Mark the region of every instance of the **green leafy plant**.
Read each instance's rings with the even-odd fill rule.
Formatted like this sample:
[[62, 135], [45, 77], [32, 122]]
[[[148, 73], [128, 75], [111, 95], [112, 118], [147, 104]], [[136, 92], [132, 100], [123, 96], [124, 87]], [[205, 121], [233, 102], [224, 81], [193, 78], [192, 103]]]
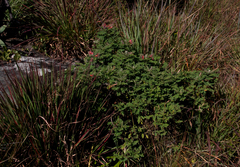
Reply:
[[[215, 100], [214, 88], [218, 74], [210, 71], [193, 71], [173, 73], [169, 71], [167, 63], [161, 63], [159, 55], [143, 55], [130, 43], [124, 43], [118, 31], [114, 28], [101, 30], [98, 34], [99, 41], [96, 44], [96, 49], [93, 50], [90, 57], [86, 59], [86, 64], [90, 65], [90, 72], [93, 76], [97, 74], [98, 78], [96, 82], [107, 85], [107, 88], [113, 90], [117, 98], [115, 107], [118, 113], [110, 123], [114, 128], [114, 140], [118, 151], [113, 153], [113, 158], [125, 163], [130, 163], [130, 160], [138, 160], [143, 156], [140, 141], [152, 137], [157, 138], [165, 135], [172, 130], [179, 133], [186, 131], [190, 134], [199, 135], [204, 131], [211, 122], [207, 121], [212, 115], [208, 108], [212, 105], [211, 100]], [[83, 65], [79, 70], [80, 79], [82, 71], [85, 67]]]
[[7, 61], [9, 61], [13, 59], [11, 58], [12, 56], [14, 60], [17, 61], [21, 58], [21, 56], [17, 50], [6, 49], [8, 48], [5, 46], [3, 46], [3, 50], [1, 51], [0, 49], [0, 60]]

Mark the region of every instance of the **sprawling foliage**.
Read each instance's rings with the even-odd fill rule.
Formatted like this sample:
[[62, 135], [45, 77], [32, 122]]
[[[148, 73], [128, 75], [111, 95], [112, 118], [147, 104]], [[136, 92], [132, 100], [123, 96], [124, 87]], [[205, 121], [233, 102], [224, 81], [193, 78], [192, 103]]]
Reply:
[[[206, 71], [197, 71], [172, 73], [167, 68], [167, 64], [160, 61], [160, 57], [153, 55], [145, 56], [138, 53], [134, 46], [134, 43], [124, 43], [118, 32], [114, 29], [104, 29], [98, 33], [99, 40], [96, 45], [96, 49], [93, 50], [93, 55], [86, 60], [86, 66], [90, 65], [90, 74], [97, 77], [96, 82], [107, 85], [107, 88], [113, 90], [118, 98], [115, 107], [119, 114], [114, 117], [114, 121], [110, 123], [114, 128], [114, 139], [118, 147], [126, 151], [121, 151], [115, 154], [117, 158], [124, 162], [130, 158], [138, 159], [141, 154], [141, 145], [138, 139], [153, 136], [165, 135], [170, 128], [180, 132], [188, 131], [196, 135], [200, 135], [202, 131], [206, 130], [207, 126], [210, 122], [206, 121], [212, 117], [209, 107], [212, 105], [211, 100], [215, 100], [214, 89], [218, 74], [210, 70]], [[80, 72], [86, 68], [82, 65]], [[80, 73], [78, 76], [82, 76]]]

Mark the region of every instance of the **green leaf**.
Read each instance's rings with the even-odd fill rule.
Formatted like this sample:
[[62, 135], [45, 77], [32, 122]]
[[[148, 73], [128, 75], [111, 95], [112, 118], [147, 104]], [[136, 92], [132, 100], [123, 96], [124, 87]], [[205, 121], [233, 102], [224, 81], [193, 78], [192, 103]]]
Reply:
[[5, 28], [6, 30], [7, 25], [4, 25], [0, 27], [0, 33], [4, 32]]
[[0, 46], [2, 47], [6, 46], [4, 42], [0, 39]]

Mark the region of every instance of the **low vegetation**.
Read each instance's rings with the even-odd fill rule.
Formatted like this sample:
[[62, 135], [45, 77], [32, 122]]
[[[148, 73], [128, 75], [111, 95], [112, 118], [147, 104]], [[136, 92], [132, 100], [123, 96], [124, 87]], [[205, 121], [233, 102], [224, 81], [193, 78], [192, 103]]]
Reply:
[[[59, 58], [63, 61], [69, 59], [78, 59], [82, 61], [80, 65], [66, 71], [59, 70], [57, 74], [39, 76], [34, 68], [27, 76], [19, 71], [22, 76], [20, 80], [9, 75], [12, 87], [9, 94], [3, 90], [0, 100], [0, 164], [4, 166], [122, 166], [144, 166], [240, 166], [239, 142], [240, 136], [239, 104], [240, 100], [239, 71], [239, 15], [240, 3], [235, 0], [189, 0], [181, 9], [178, 2], [138, 0], [134, 5], [129, 5], [126, 1], [80, 0], [76, 1], [66, 0], [30, 0], [22, 2], [11, 0], [13, 17], [22, 21], [23, 27], [19, 31], [19, 35], [32, 45], [53, 58]], [[26, 28], [31, 32], [26, 34]], [[9, 19], [6, 14], [5, 21]], [[19, 17], [15, 17], [17, 12]]]

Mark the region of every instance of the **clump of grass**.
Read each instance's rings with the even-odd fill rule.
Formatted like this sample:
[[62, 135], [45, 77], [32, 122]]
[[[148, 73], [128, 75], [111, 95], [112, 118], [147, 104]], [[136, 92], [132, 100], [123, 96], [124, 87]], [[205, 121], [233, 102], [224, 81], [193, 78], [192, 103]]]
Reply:
[[[227, 11], [220, 12], [219, 6], [224, 6], [225, 1], [218, 2], [219, 5], [212, 5], [216, 3], [205, 1], [201, 2], [195, 1], [190, 1], [185, 9], [179, 15], [175, 15], [176, 11], [174, 6], [168, 6], [164, 3], [159, 3], [160, 8], [155, 8], [156, 0], [149, 4], [148, 1], [140, 0], [135, 6], [132, 11], [126, 10], [120, 10], [119, 15], [118, 26], [125, 40], [131, 40], [133, 44], [142, 55], [148, 54], [161, 55], [161, 61], [165, 62], [169, 62], [169, 67], [173, 70], [197, 70], [209, 68], [216, 69], [223, 67], [223, 62], [234, 63], [234, 58], [225, 55], [231, 50], [231, 45], [228, 41], [238, 30], [234, 32], [234, 26], [236, 29], [236, 21], [228, 19], [224, 21], [220, 20], [222, 17], [218, 16], [222, 14], [225, 15]], [[224, 18], [235, 18], [238, 16], [236, 10], [231, 12], [231, 16], [225, 17]], [[233, 25], [228, 30], [224, 29], [228, 25]]]
[[43, 50], [46, 50], [46, 53], [51, 56], [61, 58], [62, 60], [70, 58], [76, 58], [81, 59], [85, 57], [87, 52], [91, 49], [96, 33], [101, 27], [103, 23], [107, 23], [114, 17], [115, 9], [112, 5], [112, 1], [108, 0], [107, 1], [99, 0], [95, 1], [89, 0], [84, 1], [80, 0], [75, 1], [69, 0], [46, 0], [42, 1], [34, 0], [30, 3], [31, 6], [30, 11], [32, 12], [31, 17], [34, 20], [33, 23], [38, 29], [37, 31], [38, 35], [38, 40], [35, 44]]
[[0, 163], [3, 165], [17, 165], [58, 166], [70, 166], [80, 164], [93, 166], [90, 164], [103, 164], [107, 162], [101, 156], [109, 150], [104, 147], [112, 133], [107, 123], [114, 111], [110, 104], [111, 94], [110, 92], [105, 91], [95, 84], [94, 80], [86, 71], [86, 75], [85, 79], [79, 80], [76, 79], [76, 73], [72, 76], [69, 70], [65, 76], [63, 71], [54, 75], [52, 72], [50, 76], [43, 75], [41, 78], [34, 68], [29, 74], [24, 75], [20, 71], [21, 79], [15, 79], [11, 76], [8, 77], [12, 85], [9, 95], [4, 89], [0, 99], [0, 114], [1, 118], [0, 125]]

